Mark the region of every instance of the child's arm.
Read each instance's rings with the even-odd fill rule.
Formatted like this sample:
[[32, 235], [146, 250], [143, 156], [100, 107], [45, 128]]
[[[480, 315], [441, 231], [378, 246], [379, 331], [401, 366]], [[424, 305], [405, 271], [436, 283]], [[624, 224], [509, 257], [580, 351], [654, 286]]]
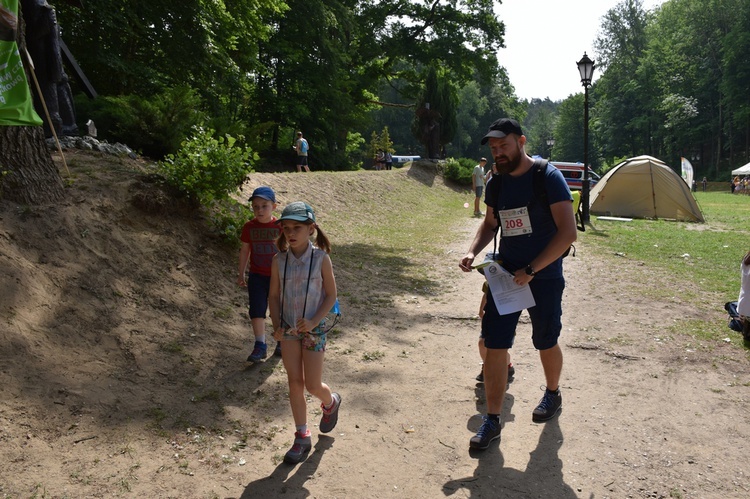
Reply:
[[272, 322], [273, 336], [277, 341], [281, 339], [284, 331], [281, 323], [280, 310], [280, 296], [279, 273], [278, 269], [277, 256], [275, 255], [272, 260], [271, 273], [271, 277], [269, 285], [269, 293], [268, 297], [269, 313]]
[[242, 242], [239, 258], [239, 262], [237, 282], [238, 285], [243, 287], [246, 286], [245, 277], [245, 270], [246, 270], [250, 254], [250, 244], [248, 243]]
[[329, 256], [325, 253], [321, 268], [321, 272], [323, 281], [323, 287], [326, 297], [313, 318], [309, 319], [300, 318], [297, 322], [297, 330], [300, 332], [309, 332], [319, 325], [335, 304], [337, 297], [337, 289], [332, 268], [332, 264]]

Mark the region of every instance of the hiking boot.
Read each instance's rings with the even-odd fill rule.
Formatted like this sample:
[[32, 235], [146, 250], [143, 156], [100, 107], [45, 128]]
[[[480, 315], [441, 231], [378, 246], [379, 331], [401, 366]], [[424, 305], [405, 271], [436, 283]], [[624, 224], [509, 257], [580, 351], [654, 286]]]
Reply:
[[483, 450], [488, 448], [493, 440], [501, 438], [501, 428], [502, 424], [500, 422], [485, 416], [482, 424], [476, 435], [470, 439], [470, 448], [473, 449]]
[[281, 345], [280, 341], [277, 341], [274, 351], [274, 356], [281, 357], [282, 353], [281, 352]]
[[311, 433], [308, 429], [304, 435], [296, 431], [294, 443], [290, 450], [284, 455], [284, 462], [291, 464], [297, 464], [301, 462], [309, 452], [311, 449]]
[[264, 342], [255, 341], [254, 346], [252, 353], [248, 356], [247, 361], [252, 362], [259, 362], [267, 357], [267, 346]]
[[551, 391], [545, 388], [545, 393], [539, 404], [534, 410], [532, 416], [532, 422], [544, 422], [551, 419], [561, 410], [562, 402], [561, 394], [559, 388], [555, 391]]
[[341, 396], [337, 393], [333, 391], [332, 396], [334, 402], [332, 408], [326, 410], [322, 403], [321, 406], [323, 413], [319, 426], [320, 432], [327, 433], [334, 429], [337, 423], [338, 417], [338, 413], [341, 402]]
[[[509, 382], [513, 378], [515, 373], [515, 369], [512, 363], [508, 363], [508, 378]], [[482, 370], [475, 378], [478, 383], [484, 383], [484, 372], [482, 367]]]

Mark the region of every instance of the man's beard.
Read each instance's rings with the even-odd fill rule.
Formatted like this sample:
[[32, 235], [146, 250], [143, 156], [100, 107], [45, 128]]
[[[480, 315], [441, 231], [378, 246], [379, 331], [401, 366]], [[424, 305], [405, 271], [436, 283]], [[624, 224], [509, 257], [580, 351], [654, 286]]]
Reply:
[[508, 156], [502, 157], [507, 161], [501, 162], [499, 161], [500, 157], [495, 157], [495, 168], [498, 174], [507, 174], [511, 173], [517, 169], [521, 164], [521, 155], [519, 155], [514, 158]]

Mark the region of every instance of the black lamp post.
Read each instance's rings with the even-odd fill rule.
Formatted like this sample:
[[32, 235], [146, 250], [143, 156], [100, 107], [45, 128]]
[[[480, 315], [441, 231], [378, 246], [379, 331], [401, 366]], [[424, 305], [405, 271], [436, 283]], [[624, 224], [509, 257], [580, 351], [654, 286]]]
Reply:
[[584, 172], [582, 184], [581, 202], [582, 204], [582, 223], [589, 223], [590, 219], [589, 212], [589, 196], [590, 190], [589, 169], [588, 146], [589, 105], [588, 102], [588, 87], [591, 86], [593, 73], [595, 67], [594, 62], [585, 53], [581, 60], [577, 62], [582, 84], [584, 88], [585, 101], [584, 102]]
[[548, 137], [550, 138], [546, 139], [546, 143], [548, 147], [548, 152], [549, 158], [551, 161], [551, 155], [552, 149], [555, 143], [555, 139], [552, 137]]

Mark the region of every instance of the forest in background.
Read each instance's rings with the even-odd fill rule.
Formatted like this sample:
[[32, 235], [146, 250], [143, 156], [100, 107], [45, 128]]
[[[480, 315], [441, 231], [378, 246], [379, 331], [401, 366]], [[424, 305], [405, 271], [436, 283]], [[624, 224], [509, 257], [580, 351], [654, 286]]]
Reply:
[[[65, 3], [55, 5], [62, 36], [100, 96], [93, 101], [81, 94], [75, 99], [80, 122], [94, 118], [102, 138], [124, 142], [155, 159], [176, 152], [195, 124], [236, 137], [260, 155], [259, 170], [293, 164], [292, 138], [295, 130], [303, 130], [310, 143], [311, 162], [319, 169], [345, 170], [371, 166], [368, 139], [386, 127], [395, 153], [426, 155], [421, 133], [427, 101], [441, 122], [440, 143], [447, 157], [472, 158], [485, 154], [477, 143], [491, 121], [502, 115], [518, 116], [529, 139], [528, 152], [563, 161], [583, 160], [583, 91], [557, 103], [546, 99], [519, 100], [496, 53], [504, 41], [504, 21], [493, 14], [492, 0], [468, 0], [464, 2], [275, 0], [184, 1], [177, 4], [163, 0], [84, 1], [82, 9]], [[653, 12], [644, 9], [641, 0], [624, 0], [602, 18], [593, 56], [599, 77], [590, 90], [590, 155], [593, 166], [601, 171], [626, 157], [650, 153], [675, 166], [681, 155], [691, 160], [697, 175], [719, 180], [750, 159], [750, 54], [750, 3], [742, 0], [669, 0]], [[549, 137], [556, 139], [552, 149], [546, 144]]]

